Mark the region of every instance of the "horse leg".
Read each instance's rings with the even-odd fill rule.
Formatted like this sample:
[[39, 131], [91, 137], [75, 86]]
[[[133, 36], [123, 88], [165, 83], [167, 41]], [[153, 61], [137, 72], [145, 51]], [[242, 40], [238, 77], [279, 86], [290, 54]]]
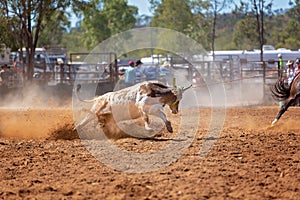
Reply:
[[275, 125], [275, 124], [287, 110], [292, 104], [296, 101], [297, 97], [293, 98], [290, 98], [284, 103], [285, 104], [281, 106], [281, 108], [276, 117], [273, 121], [272, 124], [272, 126]]

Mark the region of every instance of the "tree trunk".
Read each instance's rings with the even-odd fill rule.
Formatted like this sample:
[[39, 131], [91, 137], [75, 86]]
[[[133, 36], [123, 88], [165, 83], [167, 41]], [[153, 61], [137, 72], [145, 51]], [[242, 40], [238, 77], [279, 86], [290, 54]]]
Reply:
[[214, 4], [213, 20], [213, 24], [212, 35], [212, 44], [211, 49], [212, 47], [212, 52], [213, 60], [215, 60], [215, 39], [216, 29], [217, 13], [217, 4], [216, 0], [214, 2], [215, 6]]

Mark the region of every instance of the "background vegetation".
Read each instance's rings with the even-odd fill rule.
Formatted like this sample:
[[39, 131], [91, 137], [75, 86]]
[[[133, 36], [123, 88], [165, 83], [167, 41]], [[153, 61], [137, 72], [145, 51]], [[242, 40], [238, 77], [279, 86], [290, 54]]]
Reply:
[[[50, 46], [66, 46], [70, 52], [86, 52], [102, 41], [117, 33], [130, 29], [148, 26], [170, 28], [188, 35], [203, 45], [206, 50], [252, 49], [259, 49], [264, 44], [273, 45], [278, 48], [300, 49], [300, 0], [288, 0], [292, 8], [273, 10], [273, 0], [242, 0], [238, 2], [230, 0], [150, 0], [152, 16], [138, 16], [138, 7], [128, 5], [126, 0], [53, 0], [0, 0], [0, 44], [15, 50], [25, 46], [29, 54], [35, 47]], [[71, 18], [74, 14], [79, 18], [76, 26], [71, 27]]]

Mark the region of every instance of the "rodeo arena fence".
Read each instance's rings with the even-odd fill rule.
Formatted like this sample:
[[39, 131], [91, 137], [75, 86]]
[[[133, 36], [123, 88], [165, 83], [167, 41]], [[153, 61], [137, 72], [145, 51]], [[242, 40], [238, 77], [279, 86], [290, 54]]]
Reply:
[[[238, 94], [246, 98], [251, 99], [251, 95], [247, 91], [249, 89], [261, 94], [262, 98], [271, 97], [269, 87], [278, 79], [280, 72], [278, 60], [271, 60], [262, 62], [258, 61], [248, 61], [237, 56], [229, 55], [225, 55], [220, 59], [210, 60], [206, 60], [204, 55], [200, 59], [194, 57], [187, 59], [181, 56], [175, 55], [169, 55], [163, 58], [148, 63], [144, 62], [143, 67], [144, 70], [153, 67], [157, 69], [150, 80], [159, 80], [170, 85], [175, 84], [171, 81], [175, 77], [181, 77], [193, 84], [193, 88], [203, 88], [212, 87], [216, 84], [224, 84], [226, 90], [230, 92], [232, 90], [234, 95]], [[116, 84], [122, 85], [123, 78], [128, 62], [123, 63], [117, 60], [118, 58], [116, 54], [111, 52], [107, 53], [71, 53], [68, 60], [66, 56], [64, 51], [61, 55], [50, 54], [51, 62], [44, 61], [40, 63], [39, 70], [34, 73], [33, 82], [48, 88], [52, 88], [53, 91], [60, 91], [65, 94], [72, 95], [73, 86], [75, 82], [83, 84], [92, 85], [96, 87], [96, 95], [100, 95], [115, 89]], [[25, 73], [21, 74], [12, 69], [12, 63], [8, 63], [12, 71], [7, 85], [8, 92], [18, 89], [21, 89], [26, 81]], [[158, 70], [162, 65], [163, 62], [169, 62], [170, 72], [167, 74]], [[1, 96], [7, 93], [2, 90]]]

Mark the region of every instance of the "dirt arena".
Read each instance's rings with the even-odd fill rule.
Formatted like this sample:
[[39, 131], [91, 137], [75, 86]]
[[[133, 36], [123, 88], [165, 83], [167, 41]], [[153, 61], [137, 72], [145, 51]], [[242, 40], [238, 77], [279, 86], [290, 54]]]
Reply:
[[[269, 127], [279, 108], [278, 106], [267, 107], [227, 108], [225, 122], [219, 137], [206, 137], [211, 121], [211, 110], [207, 108], [200, 108], [201, 117], [200, 118], [199, 127], [195, 127], [196, 121], [186, 126], [197, 131], [192, 143], [179, 159], [163, 168], [148, 173], [130, 173], [116, 170], [98, 161], [85, 147], [74, 131], [72, 131], [73, 117], [72, 110], [68, 108], [50, 109], [0, 109], [0, 199], [164, 199], [300, 199], [300, 135], [299, 130], [300, 108], [293, 107], [289, 109], [275, 127]], [[169, 119], [173, 123], [174, 133], [170, 134], [163, 130], [162, 136], [152, 139], [121, 138], [110, 142], [128, 151], [141, 152], [156, 151], [168, 144], [179, 130], [180, 120], [179, 116], [169, 115]], [[205, 139], [214, 143], [213, 149], [205, 156], [200, 157], [200, 150]], [[186, 129], [181, 132], [186, 133], [192, 130]], [[120, 162], [125, 158], [120, 157]]]

